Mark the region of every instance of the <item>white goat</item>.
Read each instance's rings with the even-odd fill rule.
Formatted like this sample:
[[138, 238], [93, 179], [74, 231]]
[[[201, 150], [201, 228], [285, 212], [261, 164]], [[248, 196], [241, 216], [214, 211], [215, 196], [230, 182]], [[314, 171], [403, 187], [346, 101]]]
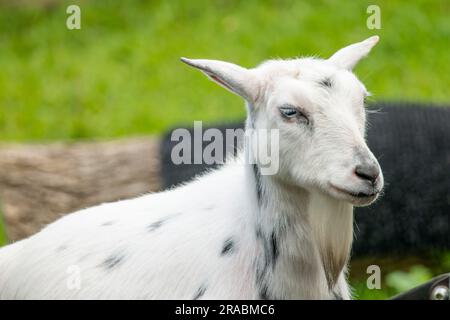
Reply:
[[[280, 143], [279, 171], [274, 175], [262, 175], [258, 164], [226, 165], [187, 184], [174, 189], [129, 200], [105, 204], [65, 216], [29, 238], [0, 249], [0, 299], [88, 299], [313, 299], [350, 299], [350, 293], [345, 272], [352, 241], [353, 205], [367, 205], [376, 199], [383, 186], [383, 177], [377, 161], [365, 143], [365, 121], [364, 98], [368, 94], [363, 85], [350, 70], [379, 40], [374, 36], [362, 42], [345, 47], [326, 60], [311, 58], [268, 61], [253, 69], [246, 69], [233, 64], [219, 61], [181, 59], [186, 63], [201, 70], [213, 80], [246, 100], [248, 111], [247, 128], [279, 129]], [[243, 162], [242, 157], [237, 157], [234, 164]]]

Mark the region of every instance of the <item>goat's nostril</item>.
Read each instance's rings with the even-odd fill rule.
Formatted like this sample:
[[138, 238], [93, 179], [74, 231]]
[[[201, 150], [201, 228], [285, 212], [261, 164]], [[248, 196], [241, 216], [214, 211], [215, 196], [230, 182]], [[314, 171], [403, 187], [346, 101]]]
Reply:
[[355, 173], [359, 178], [370, 181], [373, 185], [374, 184], [378, 177], [380, 173], [378, 166], [370, 165], [372, 166], [367, 166], [358, 165], [355, 169]]

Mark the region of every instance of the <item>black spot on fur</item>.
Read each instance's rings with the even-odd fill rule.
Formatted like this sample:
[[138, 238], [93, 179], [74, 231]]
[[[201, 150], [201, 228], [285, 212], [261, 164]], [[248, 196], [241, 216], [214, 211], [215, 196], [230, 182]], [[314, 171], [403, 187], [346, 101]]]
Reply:
[[255, 183], [257, 199], [259, 204], [261, 204], [262, 196], [262, 190], [261, 179], [261, 175], [258, 166], [255, 164], [253, 164], [253, 170], [255, 179]]
[[121, 255], [114, 254], [109, 257], [104, 261], [101, 264], [102, 267], [108, 270], [110, 270], [118, 266], [123, 263], [124, 259], [124, 257], [125, 256]]
[[148, 226], [148, 231], [154, 231], [163, 225], [165, 221], [164, 219], [160, 220], [159, 220], [155, 222], [154, 222]]
[[256, 235], [257, 237], [262, 243], [264, 251], [264, 258], [265, 262], [264, 264], [266, 267], [270, 265], [274, 268], [279, 254], [278, 245], [278, 240], [275, 232], [273, 230], [270, 236], [262, 232], [261, 228], [258, 227], [256, 231]]
[[221, 255], [224, 255], [232, 253], [234, 251], [235, 247], [234, 241], [230, 238], [224, 242], [221, 253]]
[[259, 226], [256, 230], [256, 238], [260, 241], [262, 242], [263, 248], [263, 255], [260, 260], [260, 261], [257, 265], [257, 271], [256, 269], [257, 275], [257, 281], [259, 285], [262, 282], [265, 277], [267, 270], [269, 261], [267, 258], [266, 241], [264, 241], [264, 237], [262, 231], [260, 227]]
[[206, 291], [206, 289], [207, 289], [205, 285], [203, 285], [200, 287], [199, 288], [195, 294], [193, 298], [193, 300], [197, 300], [201, 297], [203, 296]]
[[342, 296], [338, 293], [337, 292], [333, 292], [333, 296], [335, 300], [343, 300]]
[[320, 85], [325, 87], [330, 88], [332, 87], [332, 84], [331, 79], [327, 78], [322, 80], [319, 82]]
[[276, 235], [275, 231], [273, 231], [269, 234], [264, 233], [261, 227], [256, 227], [256, 236], [258, 240], [262, 243], [263, 251], [263, 255], [259, 259], [256, 265], [256, 275], [257, 287], [259, 288], [260, 298], [263, 299], [269, 299], [268, 290], [267, 279], [267, 275], [270, 269], [274, 270], [279, 254], [278, 243], [278, 239]]
[[100, 225], [103, 226], [110, 226], [114, 224], [116, 222], [114, 221], [107, 221], [102, 224]]
[[279, 251], [278, 252], [277, 238], [275, 232], [272, 232], [271, 237], [271, 259], [272, 267], [274, 268], [278, 257]]
[[262, 300], [270, 300], [270, 298], [268, 294], [268, 289], [267, 285], [262, 285], [259, 290], [259, 298]]
[[147, 228], [147, 230], [151, 232], [154, 231], [159, 228], [169, 220], [172, 219], [177, 216], [181, 215], [181, 213], [179, 211], [178, 213], [172, 214], [154, 222], [150, 224]]

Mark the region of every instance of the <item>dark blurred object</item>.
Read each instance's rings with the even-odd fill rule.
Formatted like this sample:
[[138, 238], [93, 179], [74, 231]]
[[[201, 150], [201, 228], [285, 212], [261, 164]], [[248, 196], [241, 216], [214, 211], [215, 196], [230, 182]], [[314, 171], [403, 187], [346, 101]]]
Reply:
[[[413, 253], [433, 249], [450, 249], [449, 223], [450, 217], [450, 108], [407, 103], [379, 103], [371, 105], [370, 111], [379, 111], [369, 114], [368, 143], [372, 151], [378, 159], [383, 170], [386, 183], [384, 196], [372, 206], [363, 208], [356, 208], [356, 224], [355, 233], [357, 239], [354, 244], [354, 254], [359, 255]], [[171, 160], [171, 149], [177, 142], [170, 141], [171, 131], [164, 138], [162, 144], [162, 174], [163, 187], [168, 188], [188, 180], [214, 166], [204, 165], [174, 165]], [[243, 128], [242, 123], [215, 126], [222, 131], [228, 128]]]
[[425, 283], [408, 291], [395, 296], [390, 299], [392, 300], [449, 300], [449, 293], [450, 273], [440, 275]]

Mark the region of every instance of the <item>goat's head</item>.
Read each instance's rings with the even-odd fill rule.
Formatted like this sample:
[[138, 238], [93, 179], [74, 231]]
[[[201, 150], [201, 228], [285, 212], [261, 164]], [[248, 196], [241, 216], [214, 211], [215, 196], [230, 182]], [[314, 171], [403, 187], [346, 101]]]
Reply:
[[257, 129], [279, 129], [279, 137], [280, 167], [276, 177], [286, 182], [312, 190], [317, 189], [336, 198], [345, 200], [357, 205], [367, 205], [375, 200], [383, 187], [383, 178], [379, 164], [365, 142], [365, 114], [364, 101], [368, 93], [363, 85], [351, 71], [358, 61], [365, 56], [378, 41], [376, 36], [337, 51], [333, 56], [326, 60], [310, 58], [287, 60], [270, 60], [253, 69], [246, 69], [231, 63], [213, 60], [193, 60], [182, 58], [184, 62], [201, 70], [211, 79], [246, 100], [249, 111], [249, 122]]

